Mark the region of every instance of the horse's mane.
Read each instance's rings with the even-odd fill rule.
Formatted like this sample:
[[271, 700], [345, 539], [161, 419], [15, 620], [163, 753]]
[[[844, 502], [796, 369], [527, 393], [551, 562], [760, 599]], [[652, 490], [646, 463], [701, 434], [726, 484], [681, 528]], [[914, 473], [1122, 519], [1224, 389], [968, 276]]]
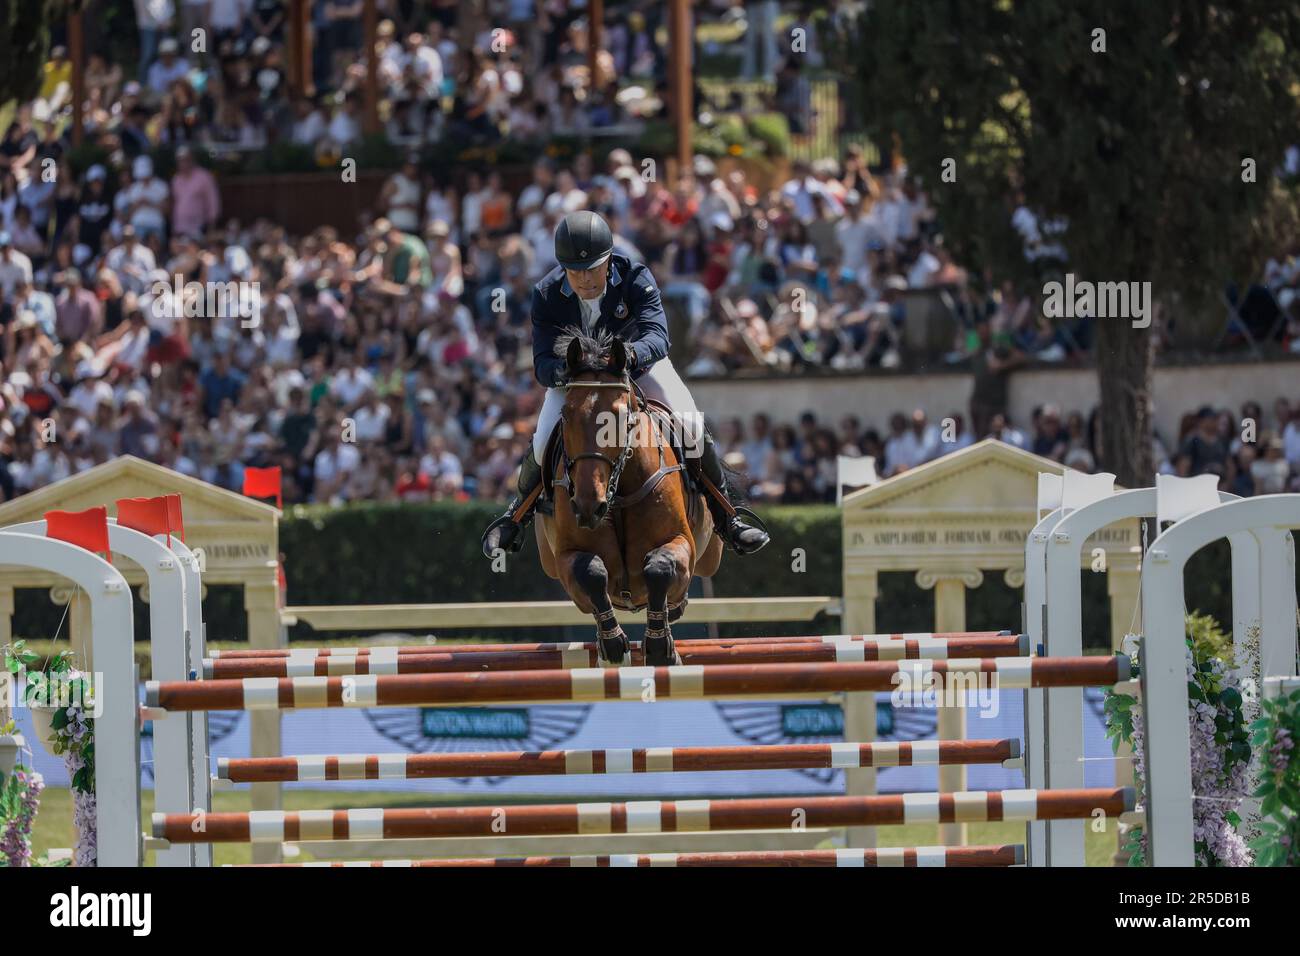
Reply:
[[576, 340], [581, 344], [582, 356], [580, 367], [576, 369], [570, 369], [571, 372], [599, 372], [606, 371], [610, 360], [610, 351], [615, 337], [606, 330], [601, 330], [594, 337], [575, 327], [568, 327], [556, 340], [552, 351], [555, 356], [566, 360], [571, 343]]

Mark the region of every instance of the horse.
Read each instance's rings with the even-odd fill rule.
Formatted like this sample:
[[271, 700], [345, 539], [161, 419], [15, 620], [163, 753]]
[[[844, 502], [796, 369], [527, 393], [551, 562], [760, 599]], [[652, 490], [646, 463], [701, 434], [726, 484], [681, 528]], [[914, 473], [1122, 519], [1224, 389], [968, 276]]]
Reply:
[[600, 661], [616, 666], [629, 656], [629, 643], [616, 618], [615, 608], [631, 612], [646, 611], [645, 663], [654, 667], [680, 663], [670, 628], [687, 606], [687, 591], [693, 575], [712, 576], [720, 565], [723, 541], [714, 531], [711, 515], [678, 450], [665, 432], [674, 429], [669, 411], [643, 397], [628, 372], [628, 351], [622, 339], [605, 335], [595, 339], [576, 330], [561, 337], [555, 351], [566, 360], [565, 401], [556, 439], [541, 464], [552, 493], [550, 514], [539, 511], [535, 530], [542, 566], [547, 575], [560, 581], [575, 605], [596, 620]]

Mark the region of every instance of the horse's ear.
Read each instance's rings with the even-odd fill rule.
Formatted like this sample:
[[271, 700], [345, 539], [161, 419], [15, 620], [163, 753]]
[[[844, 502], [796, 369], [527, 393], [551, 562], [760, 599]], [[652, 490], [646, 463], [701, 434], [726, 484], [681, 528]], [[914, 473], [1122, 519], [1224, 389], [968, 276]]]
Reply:
[[610, 363], [609, 370], [613, 373], [619, 375], [623, 374], [626, 369], [628, 357], [626, 347], [621, 339], [615, 338], [610, 348]]
[[583, 358], [583, 348], [582, 343], [576, 335], [571, 339], [567, 349], [566, 358], [566, 363], [570, 372], [575, 372], [579, 370], [581, 366]]

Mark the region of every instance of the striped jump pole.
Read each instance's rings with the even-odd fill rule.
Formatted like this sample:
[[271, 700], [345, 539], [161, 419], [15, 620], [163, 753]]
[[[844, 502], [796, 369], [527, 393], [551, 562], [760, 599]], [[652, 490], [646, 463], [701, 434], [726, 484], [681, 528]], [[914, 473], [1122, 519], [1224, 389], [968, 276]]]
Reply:
[[[237, 679], [259, 677], [339, 676], [357, 674], [401, 674], [594, 668], [600, 666], [596, 644], [576, 642], [558, 650], [518, 651], [432, 651], [424, 655], [374, 652], [363, 656], [338, 655], [205, 659], [204, 679]], [[904, 640], [719, 644], [678, 644], [683, 664], [692, 665], [845, 662], [915, 659], [958, 659], [992, 657], [1020, 657], [1029, 655], [1029, 638], [1022, 635], [937, 642], [933, 640]], [[631, 666], [644, 666], [644, 653], [639, 643], [633, 644]]]
[[707, 852], [481, 858], [456, 858], [417, 860], [324, 861], [290, 864], [248, 864], [241, 868], [438, 868], [531, 867], [556, 868], [614, 867], [835, 867], [843, 868], [1002, 867], [1025, 865], [1025, 851], [1021, 844], [955, 847], [940, 846], [866, 849]]
[[173, 711], [218, 710], [267, 710], [336, 707], [416, 706], [558, 701], [693, 699], [717, 697], [899, 690], [930, 694], [944, 690], [959, 691], [987, 688], [1105, 686], [1130, 679], [1129, 658], [1118, 654], [1113, 657], [1044, 658], [1000, 658], [887, 662], [645, 667], [564, 670], [327, 677], [271, 678], [146, 683], [146, 706]]
[[271, 811], [195, 814], [152, 814], [152, 836], [173, 843], [267, 843], [456, 837], [698, 832], [968, 822], [993, 822], [1091, 818], [1098, 810], [1113, 818], [1134, 809], [1136, 792], [1130, 787], [1063, 790], [1017, 790], [852, 797], [819, 797], [543, 805], [331, 810], [290, 812]]
[[233, 783], [306, 782], [494, 776], [572, 775], [634, 773], [828, 769], [965, 764], [1002, 764], [1021, 757], [1020, 740], [998, 740], [893, 742], [588, 750], [462, 753], [335, 755], [219, 759], [217, 778]]
[[[547, 643], [423, 644], [419, 645], [381, 646], [241, 649], [231, 650], [210, 649], [212, 659], [232, 659], [294, 656], [323, 657], [350, 657], [377, 654], [421, 655], [452, 652], [557, 652], [576, 647], [596, 648], [595, 643], [551, 642]], [[756, 637], [683, 639], [674, 641], [678, 648], [707, 645], [735, 646], [749, 644], [821, 643], [873, 641], [916, 641], [925, 642], [982, 641], [989, 638], [1013, 636], [1010, 631], [973, 631], [969, 632], [929, 632], [853, 635], [769, 636]], [[639, 647], [639, 642], [633, 642], [633, 647]]]

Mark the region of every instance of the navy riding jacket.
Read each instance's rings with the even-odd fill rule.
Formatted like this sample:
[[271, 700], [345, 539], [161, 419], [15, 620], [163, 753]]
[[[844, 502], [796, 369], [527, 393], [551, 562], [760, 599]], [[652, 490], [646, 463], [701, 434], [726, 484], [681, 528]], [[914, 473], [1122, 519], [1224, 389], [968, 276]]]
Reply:
[[[588, 334], [604, 331], [622, 338], [628, 347], [631, 375], [635, 379], [668, 354], [669, 344], [668, 328], [659, 290], [649, 269], [621, 255], [613, 254], [599, 318]], [[564, 268], [557, 266], [534, 286], [531, 309], [535, 375], [539, 383], [548, 388], [561, 385], [566, 359], [554, 355], [554, 343], [567, 328], [583, 328], [583, 311], [581, 302], [569, 283]]]

